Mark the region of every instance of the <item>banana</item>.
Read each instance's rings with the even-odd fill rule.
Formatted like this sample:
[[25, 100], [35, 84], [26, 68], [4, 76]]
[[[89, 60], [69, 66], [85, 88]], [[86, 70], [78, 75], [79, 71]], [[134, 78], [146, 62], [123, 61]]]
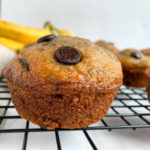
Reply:
[[2, 20], [0, 20], [0, 44], [6, 47], [15, 51], [17, 50], [22, 51], [23, 48], [27, 45], [34, 42], [41, 37], [46, 35], [51, 34], [61, 35], [76, 36], [73, 33], [67, 30], [59, 29], [54, 26], [49, 22], [45, 23], [45, 24], [44, 28], [32, 28], [16, 24], [12, 23]]
[[44, 26], [45, 28], [49, 28], [49, 30], [51, 30], [53, 34], [62, 35], [71, 36], [75, 36], [71, 31], [63, 29], [59, 29], [57, 28], [49, 22], [46, 22]]
[[16, 24], [12, 23], [2, 20], [0, 20], [0, 36], [5, 37], [21, 42], [25, 44], [28, 44], [35, 41], [41, 37], [49, 34], [53, 34], [52, 33], [49, 28], [45, 27], [46, 28], [32, 28]]
[[4, 45], [3, 46], [8, 48], [14, 50], [14, 51], [19, 50], [21, 51], [24, 47], [25, 45], [24, 44], [14, 40], [3, 37], [0, 37], [0, 45]]
[[57, 29], [56, 33], [57, 31], [59, 36], [60, 35], [73, 36], [71, 37], [75, 36], [72, 32], [67, 30], [61, 29]]

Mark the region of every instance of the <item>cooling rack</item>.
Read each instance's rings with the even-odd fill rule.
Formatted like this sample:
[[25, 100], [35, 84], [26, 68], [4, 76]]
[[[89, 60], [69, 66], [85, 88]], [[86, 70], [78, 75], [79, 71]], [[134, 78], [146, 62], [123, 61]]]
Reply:
[[[26, 120], [25, 127], [23, 128], [4, 128], [4, 126], [7, 126], [7, 120], [16, 119], [16, 120], [21, 119], [19, 115], [7, 115], [7, 112], [13, 109], [14, 109], [14, 105], [12, 104], [6, 80], [4, 78], [0, 77], [0, 134], [4, 134], [23, 133], [24, 135], [22, 143], [22, 150], [27, 150], [28, 136], [29, 133], [38, 132], [49, 132], [53, 131], [55, 133], [55, 137], [58, 150], [62, 149], [61, 143], [61, 139], [59, 135], [60, 131], [82, 131], [90, 145], [91, 145], [92, 149], [96, 150], [98, 149], [92, 138], [88, 133], [87, 131], [90, 130], [107, 130], [109, 131], [119, 129], [131, 129], [135, 130], [138, 128], [150, 128], [150, 105], [147, 99], [147, 97], [145, 89], [137, 89], [133, 88], [121, 87], [116, 96], [114, 101], [111, 106], [107, 115], [101, 121], [86, 128], [76, 129], [61, 129], [49, 130], [38, 128], [30, 127], [31, 122], [27, 121]], [[5, 125], [1, 125], [4, 123], [5, 121]]]

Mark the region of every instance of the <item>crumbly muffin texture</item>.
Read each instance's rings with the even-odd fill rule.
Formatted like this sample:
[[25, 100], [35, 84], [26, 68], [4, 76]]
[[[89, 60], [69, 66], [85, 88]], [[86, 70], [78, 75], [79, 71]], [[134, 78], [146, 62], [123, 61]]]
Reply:
[[[103, 118], [107, 112], [113, 99], [122, 83], [122, 72], [121, 65], [117, 58], [111, 53], [96, 45], [88, 40], [76, 37], [58, 36], [54, 38], [46, 37], [46, 41], [40, 39], [37, 43], [29, 45], [8, 64], [3, 70], [3, 76], [7, 79], [13, 102], [20, 116], [37, 124], [41, 127], [48, 129], [61, 128], [77, 128], [86, 127], [90, 124], [95, 122]], [[56, 55], [56, 51], [65, 49], [64, 47], [71, 47], [72, 51], [80, 54], [81, 58], [75, 64], [71, 65], [64, 64], [58, 61]], [[62, 57], [69, 57], [74, 58], [73, 54], [63, 54], [59, 51]]]
[[149, 77], [150, 71], [150, 59], [146, 56], [144, 55], [139, 51], [135, 49], [126, 49], [122, 51], [120, 51], [117, 55], [117, 56], [120, 61], [122, 65], [123, 73], [124, 77], [123, 81], [124, 85], [134, 87], [144, 87], [146, 86], [147, 78]]
[[100, 40], [94, 43], [98, 45], [98, 46], [102, 47], [116, 55], [120, 50], [116, 47], [115, 46], [113, 43], [110, 43], [103, 40]]

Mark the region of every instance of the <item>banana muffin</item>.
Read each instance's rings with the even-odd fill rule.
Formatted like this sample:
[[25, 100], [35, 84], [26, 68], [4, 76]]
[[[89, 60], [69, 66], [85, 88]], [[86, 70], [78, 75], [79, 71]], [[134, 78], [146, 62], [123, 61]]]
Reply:
[[108, 42], [101, 40], [98, 41], [94, 43], [96, 44], [101, 47], [102, 47], [115, 54], [116, 55], [120, 50], [118, 48], [117, 49], [113, 43]]
[[12, 98], [14, 105], [21, 117], [22, 117], [46, 129], [63, 128], [71, 128], [69, 129], [87, 127], [88, 125], [96, 122], [103, 118], [107, 112], [118, 90], [122, 84], [122, 71], [121, 64], [115, 56], [109, 52], [104, 50], [88, 40], [76, 37], [60, 36], [49, 35], [39, 39], [36, 43], [29, 46], [22, 52], [15, 57], [3, 70], [3, 76], [7, 79]]
[[117, 56], [120, 61], [122, 65], [123, 73], [123, 84], [127, 86], [136, 87], [146, 87], [147, 78], [150, 76], [150, 59], [146, 56], [144, 55], [139, 51], [135, 49], [126, 49], [124, 50], [119, 52]]
[[149, 57], [150, 57], [150, 48], [146, 48], [148, 49], [143, 49], [141, 52], [145, 55]]

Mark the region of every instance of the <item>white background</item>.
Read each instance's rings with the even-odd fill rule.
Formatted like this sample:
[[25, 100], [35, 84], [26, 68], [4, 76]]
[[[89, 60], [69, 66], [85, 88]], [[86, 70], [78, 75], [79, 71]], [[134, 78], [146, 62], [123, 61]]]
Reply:
[[2, 18], [11, 21], [18, 23], [35, 27], [42, 27], [45, 21], [49, 20], [54, 24], [60, 28], [64, 28], [69, 29], [74, 32], [78, 36], [84, 37], [94, 41], [100, 39], [104, 39], [115, 43], [121, 49], [129, 47], [137, 48], [142, 49], [140, 48], [150, 47], [150, 0], [2, 0]]
[[[2, 19], [14, 22], [20, 24], [26, 25], [34, 27], [42, 27], [45, 21], [51, 21], [55, 25], [60, 28], [68, 29], [75, 33], [78, 36], [84, 37], [92, 40], [93, 41], [100, 39], [104, 39], [115, 43], [118, 48], [122, 49], [130, 47], [140, 49], [150, 47], [150, 0], [2, 0]], [[105, 131], [97, 131], [89, 132], [93, 139], [99, 149], [104, 150], [143, 150], [150, 150], [150, 129], [138, 129], [137, 131], [127, 130], [115, 130], [111, 132]], [[79, 149], [79, 147], [83, 150], [87, 150], [91, 149], [88, 143], [84, 138], [83, 133], [78, 132], [72, 133], [69, 132], [65, 133], [61, 133], [62, 145], [65, 150]], [[31, 143], [31, 148], [29, 143], [28, 148], [33, 150], [42, 149], [41, 147], [45, 146], [44, 150], [46, 149], [53, 150], [56, 143], [53, 136], [49, 137], [46, 132], [43, 136], [42, 132], [41, 138], [38, 136], [33, 136], [33, 143]], [[17, 135], [12, 134], [10, 135], [5, 134], [0, 136], [0, 148], [4, 149], [7, 147], [8, 150], [13, 150], [12, 146], [13, 147], [16, 143], [16, 147], [14, 150], [18, 150], [20, 149], [22, 142], [21, 138]], [[24, 135], [18, 134], [22, 137]], [[17, 145], [20, 146], [18, 149]], [[45, 136], [47, 138], [42, 138]], [[48, 141], [50, 143], [47, 145]]]

